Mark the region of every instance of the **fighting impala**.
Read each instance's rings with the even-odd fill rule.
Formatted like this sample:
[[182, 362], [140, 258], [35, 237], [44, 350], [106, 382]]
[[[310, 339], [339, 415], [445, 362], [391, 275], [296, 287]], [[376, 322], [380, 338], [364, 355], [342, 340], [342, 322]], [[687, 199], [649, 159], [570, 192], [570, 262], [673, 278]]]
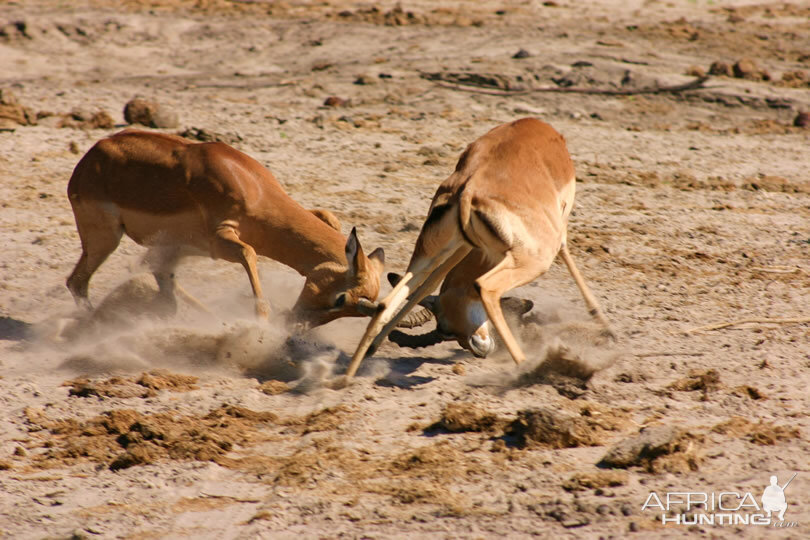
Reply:
[[88, 289], [91, 276], [117, 247], [124, 232], [137, 243], [148, 247], [147, 257], [161, 294], [172, 307], [176, 307], [174, 269], [182, 256], [197, 254], [241, 264], [245, 268], [253, 291], [257, 316], [266, 318], [269, 312], [257, 271], [257, 255], [267, 256], [296, 270], [307, 279], [292, 311], [296, 320], [308, 325], [320, 325], [342, 316], [366, 316], [374, 313], [384, 261], [382, 248], [366, 256], [353, 229], [347, 240], [340, 232], [337, 220], [329, 211], [305, 209], [287, 195], [273, 175], [257, 161], [223, 143], [194, 143], [173, 135], [127, 130], [98, 141], [77, 164], [67, 188], [82, 246], [82, 254], [66, 283], [77, 304], [90, 308]]
[[459, 333], [459, 341], [470, 343], [473, 335], [469, 328], [479, 329], [491, 322], [513, 359], [518, 364], [525, 360], [525, 356], [505, 321], [500, 302], [503, 293], [532, 281], [547, 271], [559, 252], [579, 288], [592, 315], [600, 321], [610, 333], [607, 321], [571, 257], [566, 245], [568, 218], [572, 209], [575, 192], [575, 172], [563, 137], [547, 124], [536, 119], [528, 118], [496, 127], [469, 145], [462, 154], [454, 171], [437, 189], [419, 236], [406, 272], [386, 298], [381, 301], [361, 340], [345, 375], [352, 378], [366, 354], [372, 354], [397, 324], [473, 251], [480, 258], [479, 271], [457, 278], [475, 292], [454, 303], [455, 314], [461, 314], [450, 331]]

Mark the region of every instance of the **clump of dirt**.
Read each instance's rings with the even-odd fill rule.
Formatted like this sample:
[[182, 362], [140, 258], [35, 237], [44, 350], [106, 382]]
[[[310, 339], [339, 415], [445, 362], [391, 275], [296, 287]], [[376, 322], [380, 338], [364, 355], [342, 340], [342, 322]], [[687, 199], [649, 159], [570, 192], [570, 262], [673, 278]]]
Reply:
[[626, 468], [634, 466], [640, 466], [648, 472], [655, 473], [667, 472], [682, 473], [698, 470], [702, 457], [699, 452], [700, 443], [704, 440], [702, 436], [693, 434], [679, 428], [668, 426], [653, 426], [644, 428], [635, 436], [620, 441], [609, 450], [597, 465], [601, 467], [612, 468]]
[[195, 383], [198, 381], [198, 376], [175, 374], [163, 369], [156, 369], [147, 373], [143, 373], [135, 382], [140, 385], [153, 390], [160, 390], [167, 389], [174, 392], [183, 392], [198, 389]]
[[514, 440], [517, 446], [523, 448], [538, 444], [558, 449], [585, 446], [599, 446], [605, 444], [615, 433], [626, 429], [631, 423], [628, 413], [620, 410], [611, 410], [592, 403], [586, 403], [574, 414], [551, 408], [528, 409], [519, 412], [517, 418], [505, 429], [505, 438]]
[[203, 142], [222, 142], [233, 145], [244, 140], [238, 133], [222, 133], [202, 128], [194, 127], [190, 127], [176, 133], [177, 135], [192, 140]]
[[743, 184], [741, 188], [751, 191], [760, 191], [780, 193], [810, 193], [810, 182], [793, 182], [783, 177], [768, 175], [760, 175], [759, 177], [746, 180]]
[[234, 406], [222, 406], [201, 417], [170, 412], [147, 414], [128, 409], [111, 410], [84, 422], [50, 420], [40, 411], [27, 411], [28, 422], [49, 434], [41, 438], [45, 452], [33, 456], [34, 466], [40, 468], [67, 466], [86, 460], [104, 464], [113, 471], [141, 464], [152, 463], [163, 459], [212, 461], [226, 465], [230, 464], [224, 455], [236, 446], [246, 446], [262, 439], [261, 427], [278, 422], [276, 414], [257, 412]]
[[[55, 119], [56, 127], [62, 128], [81, 129], [112, 129], [115, 123], [112, 117], [107, 111], [101, 110], [94, 112], [77, 109], [69, 113], [54, 115]], [[39, 119], [45, 118], [52, 115], [49, 113], [41, 113], [37, 114]]]
[[428, 13], [420, 13], [412, 11], [406, 11], [399, 5], [385, 12], [378, 7], [360, 8], [354, 11], [348, 10], [343, 10], [331, 15], [339, 20], [364, 22], [373, 24], [389, 26], [423, 25], [434, 26], [482, 26], [485, 22], [480, 18], [472, 18], [460, 11], [448, 9], [435, 9]]
[[277, 395], [286, 392], [290, 390], [290, 385], [285, 382], [276, 380], [270, 380], [265, 382], [259, 386], [259, 390], [263, 393], [267, 395]]
[[713, 368], [708, 370], [691, 370], [686, 377], [669, 384], [666, 388], [677, 391], [701, 391], [705, 397], [710, 392], [717, 390], [721, 387], [719, 373]]
[[184, 392], [199, 389], [196, 385], [199, 379], [195, 376], [176, 374], [163, 369], [156, 369], [143, 373], [137, 377], [129, 378], [117, 376], [102, 380], [92, 381], [87, 378], [79, 378], [67, 381], [62, 386], [70, 386], [69, 395], [79, 397], [91, 397], [89, 396], [126, 398], [137, 397], [144, 398], [156, 396], [158, 390], [168, 390], [174, 392]]
[[737, 387], [732, 390], [732, 394], [743, 397], [747, 397], [754, 400], [763, 400], [767, 399], [767, 396], [757, 388], [747, 385], [742, 385]]
[[450, 403], [446, 405], [439, 419], [424, 431], [435, 431], [442, 430], [455, 433], [464, 432], [490, 432], [495, 430], [504, 422], [496, 415], [486, 411], [472, 403], [466, 402], [460, 403]]
[[348, 416], [352, 413], [351, 409], [343, 405], [339, 405], [332, 407], [327, 407], [319, 411], [311, 413], [299, 422], [303, 427], [302, 435], [313, 432], [329, 431], [337, 429], [346, 423]]
[[778, 443], [795, 439], [800, 437], [802, 432], [797, 428], [791, 428], [784, 426], [777, 425], [761, 420], [757, 424], [741, 417], [733, 417], [729, 420], [721, 423], [714, 426], [711, 431], [713, 432], [740, 438], [745, 438], [756, 444], [763, 445], [774, 445]]
[[626, 471], [612, 470], [602, 470], [604, 471], [583, 472], [577, 473], [572, 476], [561, 485], [566, 491], [582, 491], [588, 489], [596, 489], [608, 487], [616, 487], [626, 485], [628, 481], [629, 476]]
[[0, 89], [0, 128], [7, 129], [12, 129], [19, 126], [34, 125], [37, 123], [36, 114], [28, 107], [21, 105], [14, 94], [10, 91], [6, 89]]
[[464, 476], [479, 469], [471, 464], [470, 459], [446, 440], [435, 444], [409, 450], [401, 454], [394, 456], [389, 467], [392, 472], [399, 475], [404, 475], [422, 478], [430, 478], [441, 484], [447, 484], [456, 478]]

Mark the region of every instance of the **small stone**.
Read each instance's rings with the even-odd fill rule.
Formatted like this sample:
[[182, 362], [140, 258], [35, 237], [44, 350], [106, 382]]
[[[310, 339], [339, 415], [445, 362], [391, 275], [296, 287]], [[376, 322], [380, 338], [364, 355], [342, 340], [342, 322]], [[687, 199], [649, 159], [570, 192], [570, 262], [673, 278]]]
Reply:
[[725, 62], [721, 61], [716, 61], [711, 64], [709, 70], [709, 74], [719, 76], [726, 76], [730, 77], [734, 75], [734, 71], [731, 65]]
[[526, 58], [531, 57], [531, 54], [526, 50], [522, 48], [521, 47], [512, 57], [512, 58], [517, 59], [522, 59]]
[[799, 112], [793, 122], [794, 127], [810, 128], [810, 112]]
[[371, 85], [376, 84], [376, 79], [368, 75], [359, 75], [355, 80], [353, 84], [358, 85]]
[[139, 97], [135, 97], [126, 104], [124, 110], [124, 118], [130, 124], [141, 124], [149, 127], [158, 128], [174, 128], [179, 125], [178, 116], [175, 112], [165, 108], [156, 102]]
[[348, 100], [337, 96], [328, 96], [322, 105], [329, 107], [341, 107], [346, 106], [349, 102]]
[[703, 77], [706, 73], [704, 67], [694, 65], [689, 67], [686, 71], [686, 75], [690, 76], [699, 77]]

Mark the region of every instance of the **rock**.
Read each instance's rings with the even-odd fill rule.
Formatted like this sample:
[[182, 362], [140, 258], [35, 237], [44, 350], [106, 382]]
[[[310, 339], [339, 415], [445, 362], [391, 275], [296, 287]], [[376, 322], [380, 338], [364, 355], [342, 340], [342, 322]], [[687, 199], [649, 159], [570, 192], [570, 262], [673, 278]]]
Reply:
[[810, 112], [799, 112], [794, 119], [793, 124], [795, 127], [810, 128]]
[[512, 58], [517, 59], [522, 59], [530, 57], [531, 55], [528, 51], [522, 48], [521, 47], [512, 57]]
[[733, 73], [734, 77], [750, 80], [770, 80], [770, 75], [765, 71], [760, 68], [754, 60], [747, 58], [742, 58], [733, 65]]
[[699, 77], [703, 77], [706, 73], [704, 67], [694, 65], [689, 67], [686, 71], [686, 75], [690, 76]]
[[329, 107], [342, 107], [348, 105], [349, 100], [336, 96], [328, 96], [322, 105]]
[[126, 104], [124, 110], [124, 118], [130, 124], [140, 124], [154, 128], [174, 128], [178, 126], [179, 122], [177, 113], [166, 108], [154, 101], [147, 100], [139, 97], [135, 97]]
[[726, 76], [730, 77], [734, 76], [734, 71], [731, 65], [725, 62], [721, 61], [716, 61], [711, 64], [709, 70], [709, 74], [719, 76]]
[[377, 83], [376, 79], [369, 75], [359, 75], [355, 80], [353, 84], [358, 85], [372, 85]]

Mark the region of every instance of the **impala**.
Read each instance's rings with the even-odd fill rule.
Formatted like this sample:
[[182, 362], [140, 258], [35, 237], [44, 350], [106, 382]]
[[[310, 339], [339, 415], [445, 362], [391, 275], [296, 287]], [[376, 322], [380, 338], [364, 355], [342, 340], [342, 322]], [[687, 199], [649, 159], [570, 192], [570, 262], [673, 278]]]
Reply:
[[460, 303], [473, 326], [491, 322], [513, 359], [518, 364], [525, 360], [525, 355], [507, 325], [499, 302], [504, 292], [532, 281], [547, 271], [559, 252], [579, 288], [591, 313], [609, 330], [607, 321], [566, 248], [567, 222], [573, 205], [575, 190], [575, 172], [563, 137], [547, 124], [536, 119], [527, 118], [496, 127], [469, 145], [460, 157], [454, 172], [437, 188], [406, 272], [386, 298], [381, 301], [354, 354], [346, 374], [347, 378], [352, 377], [367, 354], [373, 354], [390, 332], [413, 307], [422, 300], [460, 263], [475, 249], [486, 262], [480, 270], [465, 277], [475, 292], [471, 300]]
[[124, 232], [139, 245], [148, 246], [147, 258], [163, 298], [176, 308], [174, 270], [182, 256], [203, 255], [241, 264], [247, 272], [255, 299], [256, 315], [266, 319], [270, 310], [263, 296], [256, 265], [258, 255], [269, 257], [295, 269], [307, 279], [293, 309], [294, 318], [307, 325], [320, 325], [340, 317], [373, 315], [384, 261], [382, 248], [366, 256], [353, 229], [347, 240], [340, 232], [338, 220], [328, 211], [305, 209], [287, 195], [273, 175], [254, 159], [223, 143], [194, 143], [173, 135], [127, 130], [98, 141], [77, 164], [67, 189], [82, 246], [82, 254], [66, 283], [77, 304], [89, 308], [88, 289], [91, 276], [117, 247]]

